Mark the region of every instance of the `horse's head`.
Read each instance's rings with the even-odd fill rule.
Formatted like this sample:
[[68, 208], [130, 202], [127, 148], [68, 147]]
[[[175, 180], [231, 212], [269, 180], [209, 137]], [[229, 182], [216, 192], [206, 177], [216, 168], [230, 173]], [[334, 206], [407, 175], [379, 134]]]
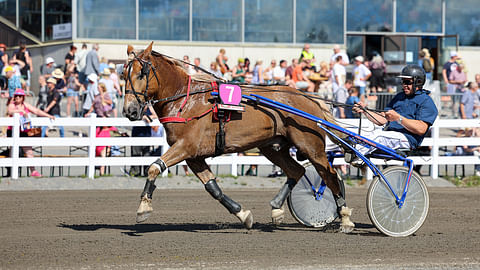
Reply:
[[123, 72], [126, 83], [126, 89], [124, 103], [123, 114], [131, 121], [143, 119], [142, 118], [145, 108], [153, 92], [152, 83], [158, 83], [158, 78], [156, 82], [149, 82], [152, 77], [156, 77], [156, 74], [151, 75], [150, 72], [155, 73], [154, 67], [151, 61], [151, 56], [153, 41], [144, 51], [137, 55], [132, 46], [129, 44], [127, 50], [128, 60]]

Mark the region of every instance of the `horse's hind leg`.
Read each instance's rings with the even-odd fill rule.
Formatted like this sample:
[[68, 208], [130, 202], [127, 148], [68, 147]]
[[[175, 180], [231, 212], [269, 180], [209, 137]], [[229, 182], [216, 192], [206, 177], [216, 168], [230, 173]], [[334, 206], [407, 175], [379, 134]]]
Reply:
[[324, 141], [320, 136], [316, 136], [312, 134], [304, 133], [303, 135], [300, 133], [291, 136], [297, 148], [302, 154], [306, 155], [328, 187], [330, 188], [334, 196], [337, 206], [338, 213], [341, 218], [341, 223], [340, 228], [342, 232], [350, 233], [354, 228], [354, 224], [350, 219], [352, 209], [348, 208], [344, 199], [344, 194], [341, 193], [340, 184], [336, 172], [329, 163], [327, 157], [324, 147]]
[[260, 149], [262, 154], [268, 158], [271, 162], [278, 166], [284, 171], [287, 176], [287, 180], [280, 190], [270, 202], [270, 204], [272, 207], [272, 223], [279, 224], [283, 222], [284, 216], [284, 207], [283, 207], [285, 200], [290, 193], [297, 181], [302, 177], [305, 172], [304, 168], [290, 156], [289, 151], [290, 145], [285, 145], [278, 151], [276, 151], [270, 146], [261, 147]]
[[204, 185], [206, 190], [212, 197], [220, 202], [230, 213], [235, 215], [244, 225], [247, 229], [251, 229], [253, 224], [253, 216], [250, 210], [246, 210], [242, 209], [241, 205], [236, 202], [223, 193], [217, 183], [214, 175], [211, 171], [208, 165], [206, 164], [204, 159], [188, 159], [186, 161], [189, 167], [202, 182]]

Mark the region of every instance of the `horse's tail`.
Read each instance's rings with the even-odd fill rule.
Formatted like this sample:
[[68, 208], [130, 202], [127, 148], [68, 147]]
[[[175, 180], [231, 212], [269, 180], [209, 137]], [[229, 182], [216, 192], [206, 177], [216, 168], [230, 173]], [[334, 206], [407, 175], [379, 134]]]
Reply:
[[[330, 109], [321, 99], [312, 98], [313, 101], [318, 104], [318, 105], [320, 109], [321, 113], [320, 117], [326, 121], [336, 125], [340, 126], [337, 122]], [[337, 136], [342, 139], [344, 139], [348, 136], [346, 134], [331, 128], [327, 128]], [[342, 143], [337, 140], [334, 136], [331, 136], [328, 132], [327, 134], [331, 141], [338, 145], [339, 147], [344, 148]]]

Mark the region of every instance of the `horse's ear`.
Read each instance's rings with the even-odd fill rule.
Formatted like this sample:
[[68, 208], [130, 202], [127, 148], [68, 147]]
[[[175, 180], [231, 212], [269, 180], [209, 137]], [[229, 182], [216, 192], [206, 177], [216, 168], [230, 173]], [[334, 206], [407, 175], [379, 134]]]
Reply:
[[146, 57], [150, 56], [151, 52], [152, 52], [153, 42], [153, 40], [148, 47], [144, 50], [143, 56]]
[[130, 54], [134, 49], [132, 45], [128, 45], [127, 50], [127, 55], [131, 55]]

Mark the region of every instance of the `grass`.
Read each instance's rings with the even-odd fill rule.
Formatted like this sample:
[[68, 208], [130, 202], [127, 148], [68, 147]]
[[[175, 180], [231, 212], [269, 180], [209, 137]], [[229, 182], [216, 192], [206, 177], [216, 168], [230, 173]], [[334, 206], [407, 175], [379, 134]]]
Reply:
[[455, 186], [460, 187], [476, 187], [480, 186], [480, 176], [467, 176], [462, 178], [460, 177], [448, 177], [447, 180], [453, 183]]
[[217, 179], [220, 178], [229, 178], [238, 179], [238, 176], [236, 176], [229, 174], [219, 174], [217, 175]]

